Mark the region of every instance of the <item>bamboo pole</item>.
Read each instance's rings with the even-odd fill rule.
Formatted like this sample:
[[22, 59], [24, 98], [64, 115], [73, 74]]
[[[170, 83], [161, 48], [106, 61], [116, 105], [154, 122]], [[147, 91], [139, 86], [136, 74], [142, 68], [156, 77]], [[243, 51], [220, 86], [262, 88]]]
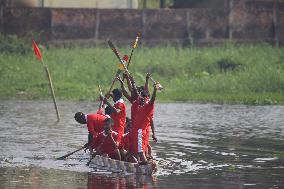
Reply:
[[54, 90], [54, 88], [52, 82], [51, 76], [49, 72], [48, 68], [44, 63], [42, 59], [41, 62], [43, 66], [47, 76], [49, 83], [50, 90], [52, 95], [54, 106], [56, 111], [57, 119], [58, 123], [60, 120], [60, 116], [56, 101]]
[[[162, 85], [159, 83], [158, 86], [158, 90], [160, 91], [164, 89]], [[152, 82], [152, 83], [156, 85], [157, 83], [151, 76], [150, 79]]]

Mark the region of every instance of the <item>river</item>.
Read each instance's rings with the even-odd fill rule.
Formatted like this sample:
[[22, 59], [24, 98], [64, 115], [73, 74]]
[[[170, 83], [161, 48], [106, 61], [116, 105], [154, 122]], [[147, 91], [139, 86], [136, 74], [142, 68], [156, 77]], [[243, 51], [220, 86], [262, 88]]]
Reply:
[[85, 165], [88, 160], [88, 154], [82, 151], [74, 154], [65, 160], [55, 160], [55, 158], [77, 149], [87, 141], [87, 127], [75, 122], [73, 118], [75, 112], [80, 111], [88, 113], [95, 112], [98, 105], [92, 102], [71, 102], [59, 101], [59, 108], [61, 115], [61, 122], [57, 123], [53, 104], [49, 101], [0, 101], [0, 189], [13, 188], [116, 188], [233, 188], [284, 188], [284, 106], [255, 106], [177, 103], [155, 104], [155, 122], [158, 141], [156, 144], [151, 141], [154, 153], [154, 157], [158, 163], [158, 172], [151, 176], [147, 176], [115, 174], [91, 169]]

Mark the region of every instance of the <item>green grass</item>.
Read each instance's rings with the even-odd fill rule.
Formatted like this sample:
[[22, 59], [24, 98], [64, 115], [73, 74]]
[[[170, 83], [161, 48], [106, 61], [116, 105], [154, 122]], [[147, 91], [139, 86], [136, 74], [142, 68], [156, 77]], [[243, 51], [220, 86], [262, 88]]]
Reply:
[[[146, 73], [151, 72], [154, 78], [159, 81], [164, 86], [165, 90], [157, 95], [158, 100], [166, 102], [175, 101], [189, 101], [206, 103], [210, 102], [217, 103], [269, 104], [284, 104], [284, 48], [274, 48], [267, 44], [249, 45], [235, 45], [227, 43], [217, 47], [197, 48], [184, 48], [168, 46], [151, 48], [141, 46], [135, 51], [130, 68], [139, 86], [144, 83]], [[105, 47], [99, 47], [97, 48], [47, 49], [42, 50], [45, 63], [47, 64], [51, 73], [56, 95], [58, 99], [69, 100], [96, 100], [98, 96], [97, 84], [100, 84], [106, 93], [109, 87], [117, 69], [117, 59], [109, 48]], [[0, 99], [46, 99], [50, 97], [47, 79], [41, 64], [36, 59], [31, 48], [29, 52], [20, 54], [8, 52], [0, 53]], [[129, 54], [131, 48], [120, 48], [121, 53]], [[229, 65], [231, 69], [225, 67]]]

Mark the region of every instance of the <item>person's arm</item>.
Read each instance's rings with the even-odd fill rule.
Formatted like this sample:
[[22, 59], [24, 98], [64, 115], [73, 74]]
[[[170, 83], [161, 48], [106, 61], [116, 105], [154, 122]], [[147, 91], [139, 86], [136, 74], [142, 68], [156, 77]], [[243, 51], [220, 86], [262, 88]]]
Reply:
[[144, 87], [145, 91], [147, 91], [149, 94], [149, 78], [152, 76], [150, 75], [152, 74], [148, 73], [147, 72], [146, 79]]
[[124, 86], [124, 84], [122, 80], [120, 80], [122, 79], [118, 77], [117, 80], [121, 83], [121, 87], [123, 95], [130, 101], [128, 102], [132, 102], [132, 98], [131, 97], [126, 90]]
[[117, 108], [119, 109], [114, 108], [107, 100], [105, 97], [104, 102], [104, 104], [106, 104], [111, 108], [112, 112], [116, 113], [117, 114], [121, 112], [121, 109]]
[[156, 95], [159, 83], [158, 82], [154, 84], [154, 89], [150, 102], [151, 103], [153, 104], [156, 98]]
[[153, 140], [156, 144], [157, 142], [158, 141], [156, 136], [155, 133], [155, 128], [154, 123], [152, 118], [150, 124], [151, 125], [152, 135]]
[[96, 137], [96, 134], [94, 126], [91, 122], [90, 124], [90, 120], [89, 122], [87, 117], [88, 115], [86, 117], [87, 126], [89, 134], [88, 137], [88, 142], [90, 142], [94, 137], [95, 135]]
[[139, 95], [135, 82], [133, 78], [133, 77], [130, 76], [130, 80], [132, 85], [132, 90], [133, 88], [132, 92], [131, 97], [132, 95], [132, 99], [136, 99]]
[[109, 130], [108, 137], [110, 137], [111, 141], [112, 144], [115, 149], [118, 149], [118, 143], [116, 142], [115, 141], [112, 135], [112, 132], [110, 131]]
[[129, 76], [130, 75], [124, 74], [125, 79], [126, 77], [128, 89], [132, 94], [133, 90], [132, 88], [133, 88], [131, 84], [131, 82]]

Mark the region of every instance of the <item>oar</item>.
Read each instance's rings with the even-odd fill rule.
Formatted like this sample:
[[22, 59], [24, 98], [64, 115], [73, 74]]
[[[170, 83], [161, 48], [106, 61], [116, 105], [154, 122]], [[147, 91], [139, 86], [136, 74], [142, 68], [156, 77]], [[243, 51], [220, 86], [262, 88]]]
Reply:
[[128, 75], [130, 75], [130, 73], [127, 68], [123, 60], [122, 58], [121, 60], [119, 53], [113, 44], [110, 40], [108, 40], [108, 44], [109, 46], [112, 50], [118, 59], [121, 64]]
[[89, 166], [90, 163], [93, 159], [93, 157], [94, 159], [98, 152], [97, 150], [100, 149], [104, 142], [106, 138], [106, 136], [101, 143], [97, 148], [96, 152], [93, 153], [91, 158], [89, 160], [86, 165]]
[[[158, 89], [159, 91], [163, 90], [163, 86], [159, 83], [158, 84]], [[153, 84], [157, 84], [157, 83], [151, 76], [150, 79], [153, 83]]]
[[[133, 53], [135, 48], [137, 48], [139, 39], [141, 38], [141, 33], [139, 32], [137, 32], [137, 35], [135, 41], [133, 43], [132, 48], [129, 59], [127, 62], [126, 68], [128, 69], [131, 61], [132, 59]], [[123, 75], [122, 81], [126, 80], [125, 79], [125, 78]]]
[[132, 57], [135, 47], [136, 49], [138, 45], [139, 38], [141, 38], [141, 33], [139, 32], [137, 32], [137, 35], [134, 43], [133, 44], [131, 52], [128, 63], [127, 64], [127, 68], [128, 70]]
[[76, 150], [61, 157], [55, 159], [58, 160], [63, 160], [69, 156], [87, 147], [85, 144], [84, 146], [79, 148], [79, 149]]
[[[103, 96], [103, 95], [100, 85], [98, 85], [99, 90], [100, 94], [100, 96], [104, 97]], [[103, 100], [100, 101], [99, 109], [101, 109], [103, 106]]]
[[93, 159], [93, 157], [94, 159], [97, 154], [95, 153], [93, 154], [92, 155], [92, 156], [87, 163], [86, 166], [90, 166], [89, 165]]

